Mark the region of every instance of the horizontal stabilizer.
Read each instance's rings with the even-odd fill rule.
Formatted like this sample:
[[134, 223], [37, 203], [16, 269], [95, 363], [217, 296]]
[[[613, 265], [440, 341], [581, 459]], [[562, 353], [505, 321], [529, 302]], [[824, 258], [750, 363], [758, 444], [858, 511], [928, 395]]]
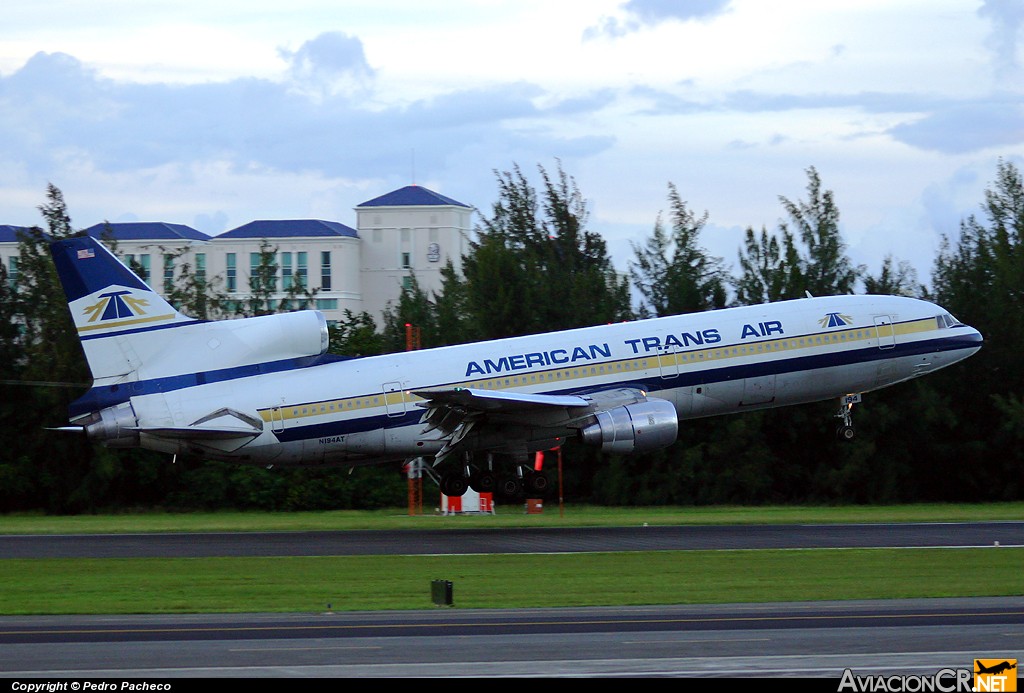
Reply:
[[253, 438], [260, 435], [261, 431], [250, 428], [238, 427], [213, 428], [203, 427], [183, 426], [185, 427], [131, 427], [129, 430], [169, 439], [198, 440], [227, 440], [245, 438]]

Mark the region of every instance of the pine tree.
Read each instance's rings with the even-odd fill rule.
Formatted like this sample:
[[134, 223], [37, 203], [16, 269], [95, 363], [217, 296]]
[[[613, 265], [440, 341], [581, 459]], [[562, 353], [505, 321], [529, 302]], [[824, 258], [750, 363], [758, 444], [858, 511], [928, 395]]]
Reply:
[[500, 193], [489, 217], [483, 217], [463, 265], [465, 280], [465, 303], [469, 332], [479, 338], [489, 339], [544, 332], [619, 321], [630, 317], [627, 282], [614, 271], [603, 237], [586, 229], [589, 214], [586, 203], [574, 180], [559, 167], [554, 177], [540, 166], [543, 188], [540, 195], [517, 166], [510, 172], [496, 173]]
[[633, 244], [634, 260], [630, 266], [630, 276], [645, 301], [640, 310], [642, 316], [666, 316], [721, 308], [725, 306], [728, 277], [721, 259], [710, 255], [700, 246], [699, 237], [708, 219], [707, 211], [699, 217], [689, 209], [673, 184], [669, 183], [669, 218], [670, 230], [666, 229], [660, 214], [656, 220], [651, 236], [641, 245]]
[[752, 305], [802, 297], [805, 283], [802, 272], [802, 262], [791, 233], [785, 229], [781, 230], [781, 245], [778, 236], [768, 234], [763, 226], [759, 238], [749, 226], [745, 233], [744, 250], [740, 254], [739, 260], [742, 273], [735, 283], [737, 305]]
[[[807, 189], [808, 197], [807, 201], [792, 201], [784, 196], [778, 197], [795, 228], [795, 234], [804, 244], [806, 251], [801, 268], [805, 284], [804, 290], [816, 296], [821, 296], [852, 293], [863, 268], [855, 267], [845, 254], [846, 248], [839, 227], [839, 210], [835, 203], [832, 191], [822, 189], [820, 177], [816, 169], [812, 166], [806, 170], [809, 179]], [[788, 223], [782, 222], [779, 229], [783, 234], [790, 233]]]

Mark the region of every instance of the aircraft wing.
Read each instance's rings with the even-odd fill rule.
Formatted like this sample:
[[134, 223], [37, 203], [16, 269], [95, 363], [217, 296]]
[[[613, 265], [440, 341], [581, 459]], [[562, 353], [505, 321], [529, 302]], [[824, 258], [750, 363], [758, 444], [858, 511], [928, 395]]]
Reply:
[[427, 410], [421, 418], [424, 428], [421, 433], [425, 435], [435, 430], [448, 439], [445, 446], [434, 458], [437, 462], [457, 450], [471, 431], [484, 432], [490, 426], [499, 425], [506, 426], [513, 425], [541, 427], [558, 426], [564, 427], [573, 421], [586, 418], [595, 412], [621, 405], [646, 400], [646, 393], [630, 388], [622, 388], [575, 395], [553, 395], [492, 391], [473, 388], [455, 387], [414, 391], [413, 394], [424, 399], [416, 404]]

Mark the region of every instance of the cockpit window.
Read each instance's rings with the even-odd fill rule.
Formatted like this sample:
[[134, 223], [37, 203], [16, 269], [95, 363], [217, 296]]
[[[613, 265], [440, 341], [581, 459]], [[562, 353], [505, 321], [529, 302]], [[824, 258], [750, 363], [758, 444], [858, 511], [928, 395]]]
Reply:
[[938, 327], [943, 328], [947, 328], [959, 326], [963, 324], [949, 313], [944, 313], [936, 316]]

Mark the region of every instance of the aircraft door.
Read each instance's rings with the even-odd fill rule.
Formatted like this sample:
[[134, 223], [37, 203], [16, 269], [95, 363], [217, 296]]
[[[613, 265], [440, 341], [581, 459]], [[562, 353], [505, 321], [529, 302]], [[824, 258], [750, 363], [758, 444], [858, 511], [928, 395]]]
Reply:
[[271, 410], [270, 415], [271, 431], [274, 433], [278, 433], [283, 431], [284, 427], [283, 406], [274, 406]]
[[776, 375], [772, 374], [767, 376], [753, 377], [744, 379], [743, 386], [744, 388], [742, 397], [741, 406], [749, 406], [769, 403], [775, 399], [775, 387]]
[[397, 381], [384, 383], [382, 387], [384, 396], [385, 405], [387, 416], [393, 418], [403, 416], [406, 412], [407, 403], [406, 396], [401, 383]]
[[890, 349], [895, 347], [895, 332], [891, 317], [887, 315], [874, 316], [874, 319], [879, 349]]
[[670, 379], [679, 376], [678, 351], [676, 347], [668, 345], [664, 345], [659, 350], [658, 354], [660, 375], [662, 379]]
[[691, 387], [690, 391], [691, 395], [690, 400], [690, 416], [697, 417], [704, 415], [707, 409], [707, 397], [708, 385], [702, 384]]

